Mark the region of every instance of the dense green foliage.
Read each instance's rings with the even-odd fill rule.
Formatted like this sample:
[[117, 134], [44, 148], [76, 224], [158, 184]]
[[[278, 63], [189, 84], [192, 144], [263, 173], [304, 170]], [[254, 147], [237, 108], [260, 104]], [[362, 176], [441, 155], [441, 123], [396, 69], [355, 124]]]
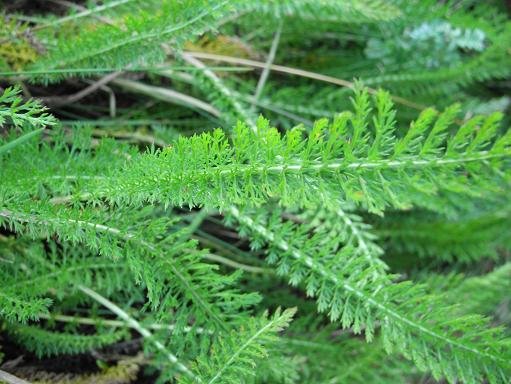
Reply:
[[[511, 25], [503, 3], [492, 1], [270, 0], [90, 1], [85, 4], [57, 1], [31, 8], [24, 0], [3, 5], [0, 50], [0, 375], [10, 373], [36, 383], [127, 383], [132, 382], [205, 383], [508, 383], [511, 376], [511, 294], [511, 132], [508, 118], [511, 71]], [[70, 361], [80, 361], [80, 369], [65, 370]]]

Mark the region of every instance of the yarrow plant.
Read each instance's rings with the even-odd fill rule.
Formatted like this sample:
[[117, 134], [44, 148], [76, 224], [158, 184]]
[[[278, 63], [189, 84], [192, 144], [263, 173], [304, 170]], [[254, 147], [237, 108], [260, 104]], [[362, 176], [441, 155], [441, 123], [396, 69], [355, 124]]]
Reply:
[[[163, 383], [393, 383], [398, 382], [507, 383], [511, 374], [511, 341], [509, 337], [510, 241], [511, 140], [505, 95], [495, 104], [491, 91], [507, 85], [510, 25], [494, 4], [381, 1], [153, 1], [114, 0], [88, 2], [86, 6], [58, 1], [48, 5], [44, 16], [28, 17], [29, 5], [5, 6], [9, 31], [0, 42], [2, 81], [0, 104], [0, 379], [10, 383], [158, 382]], [[404, 58], [384, 45], [402, 47], [410, 39], [417, 43], [435, 41], [435, 51], [417, 50], [418, 58]], [[1, 50], [6, 44], [33, 47], [34, 59], [17, 60], [12, 50]], [[481, 40], [478, 45], [466, 41], [473, 33]], [[79, 368], [66, 368], [78, 360]]]

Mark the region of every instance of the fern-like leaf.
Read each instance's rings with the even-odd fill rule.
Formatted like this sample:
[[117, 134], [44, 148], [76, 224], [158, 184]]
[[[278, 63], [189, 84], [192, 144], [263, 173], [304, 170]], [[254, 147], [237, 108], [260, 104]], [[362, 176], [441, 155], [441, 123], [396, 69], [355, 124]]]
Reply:
[[[301, 129], [291, 130], [283, 136], [264, 119], [259, 119], [257, 133], [240, 123], [235, 127], [232, 144], [220, 130], [188, 138], [181, 137], [171, 146], [163, 150], [134, 156], [119, 169], [109, 168], [107, 177], [92, 174], [72, 176], [88, 194], [88, 200], [106, 199], [116, 204], [140, 205], [146, 202], [160, 202], [167, 205], [184, 206], [198, 206], [206, 204], [219, 207], [231, 204], [260, 204], [277, 197], [283, 205], [314, 206], [319, 199], [323, 202], [347, 201], [377, 214], [387, 207], [406, 208], [414, 206], [445, 212], [456, 203], [455, 195], [477, 197], [489, 192], [503, 193], [503, 159], [511, 155], [511, 131], [499, 137], [497, 131], [500, 114], [493, 115], [475, 123], [471, 120], [449, 135], [449, 127], [457, 109], [452, 108], [441, 114], [431, 128], [437, 113], [431, 109], [424, 111], [403, 136], [396, 136], [392, 119], [388, 120], [391, 101], [388, 94], [381, 92], [376, 97], [376, 115], [374, 128], [367, 130], [370, 104], [366, 92], [359, 92], [354, 101], [355, 113], [341, 113], [330, 125], [326, 119], [318, 121], [307, 139], [303, 139]], [[29, 163], [20, 168], [20, 164], [14, 161], [2, 170], [2, 177], [7, 180], [6, 189], [34, 191], [36, 186], [54, 179], [67, 180], [66, 171], [49, 151], [46, 158], [40, 157], [38, 161], [56, 164], [42, 169]]]
[[276, 269], [280, 274], [290, 276], [294, 283], [304, 283], [307, 295], [316, 297], [319, 311], [328, 311], [332, 321], [340, 320], [343, 327], [352, 327], [355, 333], [364, 330], [367, 339], [372, 340], [376, 321], [380, 322], [382, 340], [387, 352], [398, 351], [416, 364], [419, 369], [431, 371], [435, 378], [444, 377], [451, 383], [461, 380], [470, 383], [480, 382], [485, 379], [492, 383], [505, 383], [511, 371], [509, 348], [509, 340], [504, 338], [500, 328], [490, 328], [487, 319], [474, 315], [451, 317], [456, 310], [444, 303], [445, 299], [440, 295], [428, 295], [424, 287], [410, 282], [392, 283], [388, 279], [369, 280], [365, 279], [373, 270], [358, 258], [350, 259], [342, 250], [336, 255], [330, 247], [320, 241], [321, 237], [310, 239], [302, 235], [310, 231], [291, 225], [285, 225], [277, 215], [265, 220], [260, 217], [256, 220], [232, 207], [228, 212], [243, 225], [243, 233], [256, 239], [256, 244], [267, 243], [269, 247], [269, 261], [280, 266]]
[[63, 36], [57, 41], [56, 46], [47, 56], [35, 63], [32, 69], [41, 74], [41, 78], [47, 81], [60, 80], [62, 76], [79, 75], [86, 76], [101, 68], [119, 69], [134, 64], [154, 64], [164, 60], [165, 54], [161, 44], [170, 41], [173, 47], [178, 48], [187, 40], [200, 33], [210, 28], [214, 21], [224, 15], [229, 8], [229, 2], [224, 0], [187, 0], [177, 2], [173, 1], [153, 2], [138, 5], [138, 10], [126, 15], [122, 20], [118, 20], [112, 25], [103, 25], [88, 31], [84, 30], [76, 36]]
[[15, 127], [38, 128], [43, 128], [47, 126], [52, 126], [57, 123], [56, 119], [50, 114], [46, 112], [46, 108], [37, 101], [32, 99], [24, 102], [20, 94], [20, 89], [17, 87], [7, 87], [0, 96], [0, 127], [8, 123]]
[[288, 326], [296, 310], [291, 308], [283, 311], [277, 310], [270, 318], [266, 314], [259, 318], [252, 319], [240, 329], [220, 339], [217, 344], [213, 345], [211, 354], [200, 356], [192, 370], [198, 379], [194, 380], [184, 376], [180, 382], [184, 384], [201, 383], [207, 384], [220, 383], [224, 384], [244, 382], [246, 377], [253, 375], [257, 362], [267, 357], [267, 348], [278, 341], [277, 334]]
[[[0, 224], [20, 234], [27, 234], [33, 238], [48, 238], [56, 234], [61, 241], [77, 245], [84, 245], [90, 250], [115, 260], [124, 259], [133, 272], [135, 281], [142, 282], [147, 286], [149, 299], [155, 309], [160, 308], [162, 314], [170, 308], [177, 310], [175, 317], [182, 327], [186, 325], [186, 320], [194, 318], [196, 326], [208, 320], [211, 327], [226, 328], [223, 317], [237, 318], [241, 309], [249, 306], [258, 300], [257, 295], [244, 295], [235, 290], [225, 289], [239, 278], [239, 274], [226, 276], [215, 273], [213, 266], [201, 262], [202, 252], [193, 249], [194, 243], [179, 240], [181, 233], [167, 234], [164, 240], [158, 240], [172, 222], [164, 219], [143, 222], [140, 214], [136, 213], [141, 226], [135, 231], [125, 227], [122, 222], [129, 217], [120, 210], [115, 213], [93, 209], [70, 209], [66, 207], [43, 204], [23, 204], [14, 211], [0, 211]], [[136, 218], [127, 222], [137, 222]], [[89, 266], [94, 270], [94, 265]]]
[[116, 342], [127, 336], [126, 332], [120, 331], [106, 333], [106, 332], [91, 335], [63, 332], [54, 332], [35, 326], [23, 325], [25, 326], [15, 326], [9, 328], [10, 335], [28, 350], [34, 353], [39, 357], [67, 354], [78, 354], [88, 352], [96, 348], [100, 348]]

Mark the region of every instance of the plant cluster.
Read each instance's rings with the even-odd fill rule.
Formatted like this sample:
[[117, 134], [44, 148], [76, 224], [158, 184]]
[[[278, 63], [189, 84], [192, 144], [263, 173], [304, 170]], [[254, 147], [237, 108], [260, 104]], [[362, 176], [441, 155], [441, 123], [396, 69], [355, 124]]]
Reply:
[[[0, 381], [42, 383], [120, 383], [143, 382], [202, 384], [225, 383], [508, 383], [511, 376], [511, 295], [511, 131], [508, 127], [511, 25], [501, 2], [372, 0], [230, 0], [92, 0], [83, 5], [60, 0], [32, 7], [27, 0], [3, 5], [0, 42]], [[65, 368], [77, 360], [81, 369]]]

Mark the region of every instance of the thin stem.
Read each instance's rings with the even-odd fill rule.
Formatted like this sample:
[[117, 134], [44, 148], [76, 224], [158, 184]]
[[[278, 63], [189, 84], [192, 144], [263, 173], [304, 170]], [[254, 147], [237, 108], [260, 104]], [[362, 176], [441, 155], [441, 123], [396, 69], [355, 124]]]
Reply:
[[[308, 172], [333, 171], [375, 169], [409, 169], [431, 167], [438, 167], [444, 165], [460, 165], [465, 163], [480, 162], [487, 160], [503, 158], [511, 155], [511, 151], [507, 151], [500, 153], [494, 153], [490, 151], [481, 151], [470, 155], [460, 155], [459, 157], [443, 158], [434, 158], [426, 159], [413, 157], [409, 157], [401, 159], [385, 159], [374, 161], [360, 161], [350, 162], [346, 161], [320, 162], [309, 162], [304, 164], [298, 163], [288, 165], [284, 164], [276, 166], [269, 166], [263, 165], [255, 166], [248, 164], [227, 165], [223, 167], [212, 167], [199, 171], [195, 170], [189, 172], [195, 177], [204, 177], [210, 174], [218, 175], [222, 176], [226, 175], [239, 174], [245, 175], [250, 174], [277, 174], [289, 172], [304, 173]], [[86, 180], [102, 180], [113, 179], [112, 177], [102, 176], [78, 175], [53, 175], [48, 177], [49, 179]], [[181, 179], [184, 175], [175, 175]]]
[[280, 21], [272, 43], [268, 57], [266, 63], [266, 65], [263, 70], [259, 79], [252, 103], [252, 106], [255, 110], [255, 105], [259, 98], [262, 92], [265, 85], [274, 60], [279, 43], [282, 30], [282, 25], [284, 24]]
[[[352, 82], [334, 77], [300, 69], [279, 65], [272, 64], [268, 66], [273, 71], [295, 75], [325, 82], [353, 89], [355, 88], [355, 84]], [[245, 65], [263, 69], [266, 68], [267, 64], [263, 62], [240, 58], [203, 52], [194, 52], [190, 51], [185, 53], [192, 57], [209, 60], [213, 60]], [[403, 98], [396, 96], [391, 96], [392, 100], [398, 103], [417, 110], [422, 110], [428, 107], [426, 106], [415, 103]], [[376, 94], [378, 90], [371, 88], [366, 88], [370, 94]]]
[[263, 268], [244, 264], [237, 262], [225, 257], [215, 254], [209, 253], [204, 256], [205, 260], [206, 259], [220, 263], [233, 268], [244, 270], [248, 272], [255, 273], [273, 273], [272, 269]]
[[[192, 66], [182, 66], [167, 65], [163, 66], [135, 66], [122, 68], [122, 72], [155, 72], [164, 76], [168, 75], [168, 71], [176, 71], [199, 72], [209, 70], [213, 70], [219, 72], [248, 72], [252, 70], [252, 67], [240, 66], [236, 67], [230, 66], [206, 66], [203, 68], [199, 68]], [[85, 67], [83, 68], [68, 68], [50, 69], [10, 71], [0, 71], [0, 76], [16, 76], [18, 80], [22, 80], [24, 76], [51, 74], [72, 74], [76, 73], [89, 74], [98, 74], [112, 72], [119, 70], [119, 67], [103, 67], [99, 68], [93, 67]]]
[[36, 30], [40, 30], [48, 27], [52, 27], [66, 22], [72, 20], [87, 16], [92, 15], [98, 20], [109, 25], [116, 26], [113, 20], [109, 18], [94, 14], [102, 11], [108, 9], [133, 1], [134, 0], [119, 0], [90, 9], [88, 9], [84, 6], [78, 5], [66, 0], [48, 0], [60, 5], [80, 11], [79, 13], [61, 18], [47, 24], [40, 25], [32, 29], [32, 31]]
[[[99, 326], [122, 327], [131, 327], [128, 322], [101, 318], [98, 319], [94, 318], [71, 316], [66, 315], [46, 314], [42, 313], [38, 314], [38, 318], [61, 322], [88, 325]], [[146, 328], [157, 331], [165, 330], [168, 331], [174, 331], [176, 327], [174, 324], [166, 324], [153, 323], [146, 325]], [[180, 330], [187, 333], [192, 331], [199, 334], [206, 333], [212, 335], [213, 331], [202, 328], [194, 328], [186, 326]]]
[[44, 127], [36, 130], [27, 133], [13, 140], [8, 142], [0, 147], [0, 155], [1, 157], [2, 153], [7, 152], [11, 150], [17, 146], [20, 145], [34, 137], [40, 134], [44, 131]]
[[79, 284], [78, 288], [84, 293], [110, 310], [126, 322], [128, 326], [134, 329], [142, 335], [146, 339], [152, 343], [156, 348], [166, 356], [169, 361], [173, 364], [181, 371], [193, 379], [197, 382], [201, 382], [201, 380], [197, 377], [183, 364], [178, 360], [176, 356], [167, 349], [160, 341], [156, 339], [148, 329], [144, 327], [136, 320], [118, 306], [98, 293], [89, 288]]

